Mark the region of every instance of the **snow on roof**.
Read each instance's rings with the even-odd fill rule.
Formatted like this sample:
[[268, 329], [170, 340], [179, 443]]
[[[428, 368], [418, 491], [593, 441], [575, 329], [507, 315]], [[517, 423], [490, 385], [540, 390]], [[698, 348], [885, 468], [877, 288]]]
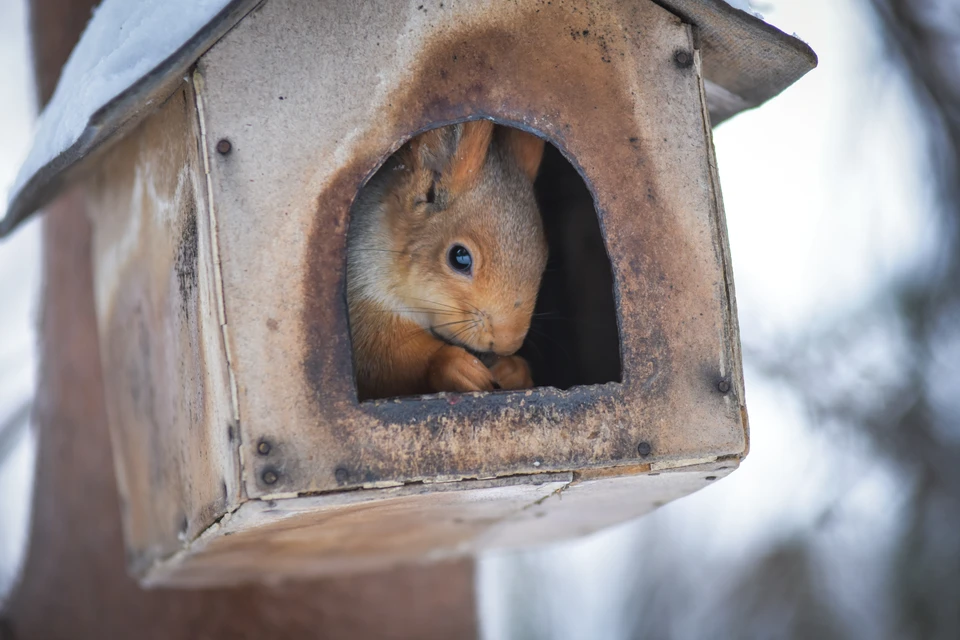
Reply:
[[[12, 187], [6, 215], [0, 222], [0, 237], [4, 236], [33, 211], [47, 203], [77, 164], [86, 156], [173, 91], [172, 81], [186, 72], [191, 64], [262, 0], [102, 0], [63, 69], [55, 93], [38, 120], [33, 145]], [[749, 37], [771, 39], [773, 50], [759, 57], [742, 46], [742, 37], [735, 47], [723, 41], [738, 37], [711, 23], [732, 24], [719, 8], [728, 5], [754, 16], [748, 0], [653, 0], [707, 28], [702, 31], [706, 48], [712, 47], [712, 39], [719, 36], [718, 62], [732, 63], [723, 56], [732, 55], [736, 64], [745, 61], [741, 68], [726, 71], [723, 78], [707, 78], [709, 99], [724, 109], [716, 122], [770, 98], [816, 65], [816, 57], [809, 48], [760, 22], [761, 29], [749, 26]], [[730, 54], [720, 52], [740, 48]]]
[[0, 238], [35, 209], [46, 203], [62, 174], [139, 114], [137, 100], [149, 105], [153, 98], [162, 99], [171, 79], [185, 73], [191, 64], [257, 4], [260, 0], [104, 0], [97, 8], [63, 69], [55, 92], [36, 123], [33, 145], [10, 191], [6, 218], [0, 220]]
[[173, 54], [223, 10], [230, 0], [105, 0], [95, 11], [80, 40], [64, 67], [54, 95], [38, 120], [34, 144], [16, 179], [11, 193], [19, 192], [30, 177], [77, 141], [94, 114]]
[[748, 12], [752, 12], [750, 0], [725, 0], [726, 3], [738, 9]]

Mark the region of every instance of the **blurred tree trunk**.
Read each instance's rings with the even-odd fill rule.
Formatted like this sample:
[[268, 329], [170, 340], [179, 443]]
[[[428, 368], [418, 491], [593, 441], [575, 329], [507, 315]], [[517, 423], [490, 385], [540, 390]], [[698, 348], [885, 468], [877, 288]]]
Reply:
[[[30, 547], [20, 583], [11, 596], [0, 632], [21, 640], [155, 638], [463, 638], [476, 637], [472, 561], [276, 588], [245, 588], [191, 592], [141, 589], [126, 574], [114, 473], [104, 405], [90, 261], [90, 231], [81, 190], [75, 189], [49, 207], [43, 222], [43, 285], [40, 333], [41, 363], [35, 414], [39, 447]], [[39, 102], [43, 105], [53, 93], [61, 68], [89, 18], [94, 0], [31, 0], [31, 28]]]

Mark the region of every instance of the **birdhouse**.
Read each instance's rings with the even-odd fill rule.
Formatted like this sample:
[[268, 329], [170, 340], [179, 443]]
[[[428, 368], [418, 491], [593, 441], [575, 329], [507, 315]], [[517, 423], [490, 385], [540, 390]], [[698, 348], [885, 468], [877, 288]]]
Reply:
[[[67, 180], [84, 184], [93, 236], [93, 265], [103, 371], [130, 570], [146, 585], [203, 586], [349, 572], [576, 537], [636, 517], [720, 479], [737, 468], [749, 444], [731, 260], [711, 134], [711, 126], [780, 92], [817, 63], [807, 45], [718, 0], [499, 1], [339, 2], [268, 0], [229, 3], [147, 73], [91, 115], [83, 132], [21, 181], [4, 221], [4, 232], [49, 200]], [[367, 180], [407, 141], [432, 128], [483, 118], [538, 136], [548, 143], [535, 186], [549, 248], [549, 262], [525, 347], [536, 387], [530, 389], [361, 399], [357, 392], [345, 283], [351, 207]]]

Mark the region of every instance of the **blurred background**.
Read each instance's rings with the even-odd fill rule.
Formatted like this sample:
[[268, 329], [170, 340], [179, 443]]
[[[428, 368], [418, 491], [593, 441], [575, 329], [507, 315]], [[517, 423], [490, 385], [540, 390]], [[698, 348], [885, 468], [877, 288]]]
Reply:
[[[960, 3], [950, 0], [769, 0], [751, 4], [770, 23], [809, 42], [820, 57], [820, 67], [775, 100], [719, 126], [715, 134], [736, 278], [751, 429], [751, 454], [734, 475], [639, 521], [581, 540], [531, 552], [486, 556], [477, 565], [481, 628], [486, 639], [569, 638], [960, 638], [960, 82]], [[0, 592], [8, 590], [24, 548], [35, 444], [28, 423], [36, 367], [35, 318], [39, 279], [39, 225], [36, 219], [0, 245]], [[0, 194], [3, 202], [28, 148], [35, 107], [23, 0], [0, 0]]]
[[487, 557], [480, 564], [481, 618], [487, 638], [945, 638], [960, 638], [960, 252], [957, 237], [960, 197], [957, 156], [960, 145], [960, 3], [950, 0], [769, 0], [752, 7], [774, 25], [807, 41], [819, 55], [821, 66], [771, 102], [717, 127], [715, 138], [735, 271], [751, 429], [751, 454], [731, 477], [637, 521], [583, 540], [538, 551]]
[[[31, 401], [33, 395], [37, 357], [36, 332], [36, 312], [40, 278], [40, 220], [32, 220], [18, 233], [0, 243], [0, 603], [9, 588], [26, 543], [26, 527], [33, 481], [35, 438], [28, 427]], [[27, 34], [26, 2], [22, 0], [0, 0], [0, 152], [0, 201], [4, 208], [17, 172], [29, 149], [36, 106]]]

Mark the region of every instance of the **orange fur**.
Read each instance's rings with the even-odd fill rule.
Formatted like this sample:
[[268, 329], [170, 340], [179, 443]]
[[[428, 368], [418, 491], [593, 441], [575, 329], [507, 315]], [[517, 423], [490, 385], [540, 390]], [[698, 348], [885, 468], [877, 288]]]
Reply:
[[536, 136], [514, 128], [501, 128], [505, 146], [514, 157], [519, 167], [531, 181], [535, 179], [541, 163], [545, 147], [545, 141]]
[[481, 170], [485, 162], [495, 125], [489, 120], [478, 120], [464, 123], [458, 145], [452, 161], [448, 186], [451, 192], [457, 194], [465, 191], [474, 186], [480, 175]]
[[[518, 138], [485, 120], [431, 130], [410, 141], [372, 178], [354, 203], [348, 240], [347, 294], [356, 374], [360, 399], [445, 391], [491, 390], [495, 382], [504, 388], [524, 388], [533, 385], [527, 363], [513, 354], [521, 345], [529, 327], [548, 251], [532, 184], [543, 149], [543, 142], [527, 133]], [[448, 251], [456, 243], [468, 249], [474, 261], [470, 274], [459, 273], [449, 266]], [[487, 368], [474, 353], [486, 353], [499, 363]]]

